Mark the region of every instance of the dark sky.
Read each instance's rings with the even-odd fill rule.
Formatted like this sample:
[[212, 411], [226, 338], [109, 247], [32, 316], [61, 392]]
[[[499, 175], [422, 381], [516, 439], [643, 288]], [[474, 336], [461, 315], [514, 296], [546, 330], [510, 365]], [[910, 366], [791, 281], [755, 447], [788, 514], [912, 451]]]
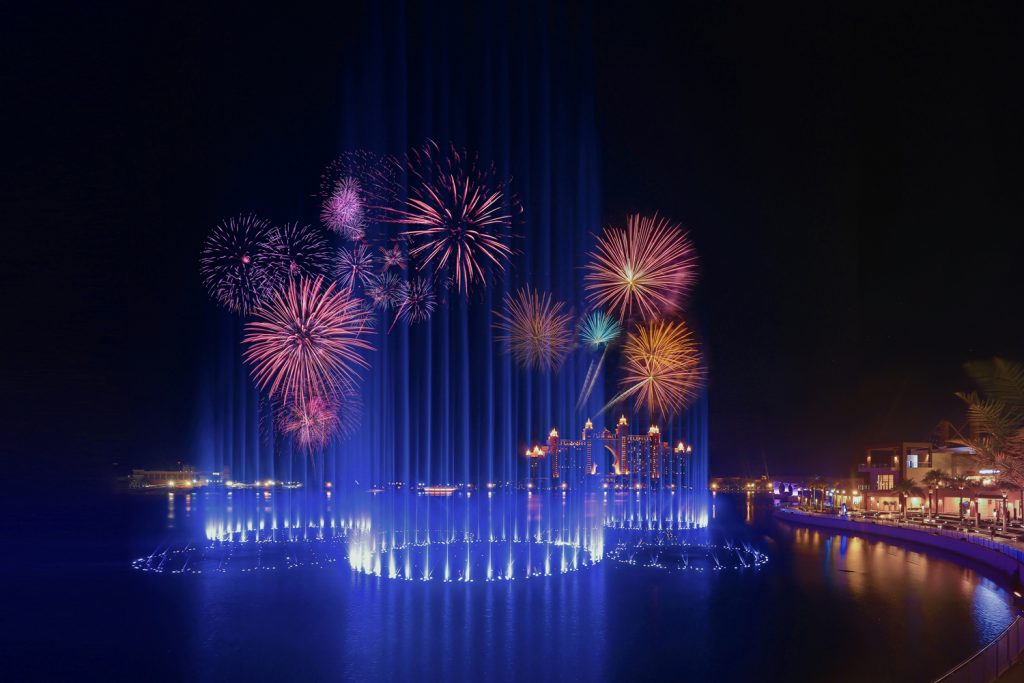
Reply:
[[[805, 4], [700, 2], [677, 5], [671, 13], [620, 4], [579, 18], [592, 26], [606, 213], [657, 209], [687, 224], [702, 256], [702, 280], [696, 304], [710, 357], [712, 472], [760, 471], [763, 456], [774, 470], [844, 472], [868, 440], [926, 438], [937, 421], [962, 414], [952, 392], [966, 387], [962, 361], [995, 354], [1022, 359], [1021, 284], [1022, 222], [1022, 15], [1013, 3], [811, 3]], [[0, 196], [7, 252], [4, 416], [10, 449], [20, 462], [151, 463], [172, 459], [187, 445], [204, 312], [196, 262], [198, 228], [235, 209], [239, 166], [264, 179], [268, 196], [304, 202], [325, 160], [310, 154], [333, 129], [339, 94], [335, 81], [346, 42], [359, 39], [360, 11], [337, 6], [329, 13], [277, 8], [274, 14], [253, 14], [239, 5], [176, 5], [138, 15], [138, 7], [8, 9], [3, 31], [6, 174]], [[133, 449], [142, 436], [153, 448], [147, 453]]]

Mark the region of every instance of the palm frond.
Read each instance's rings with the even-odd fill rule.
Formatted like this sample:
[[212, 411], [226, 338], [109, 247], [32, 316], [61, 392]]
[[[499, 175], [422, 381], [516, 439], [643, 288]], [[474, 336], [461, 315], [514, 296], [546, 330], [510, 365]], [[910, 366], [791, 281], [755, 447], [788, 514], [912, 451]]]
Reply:
[[1024, 418], [1024, 365], [997, 357], [990, 360], [980, 361], [972, 361], [965, 364], [965, 371], [984, 393], [988, 399], [1005, 404], [1008, 410]]

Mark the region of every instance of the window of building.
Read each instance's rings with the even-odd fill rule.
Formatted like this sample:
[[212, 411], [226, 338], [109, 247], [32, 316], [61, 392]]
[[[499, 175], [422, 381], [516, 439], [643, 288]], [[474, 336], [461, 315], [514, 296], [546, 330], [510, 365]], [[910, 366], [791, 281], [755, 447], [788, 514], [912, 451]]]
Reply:
[[877, 490], [892, 490], [894, 487], [894, 474], [879, 474], [877, 477]]

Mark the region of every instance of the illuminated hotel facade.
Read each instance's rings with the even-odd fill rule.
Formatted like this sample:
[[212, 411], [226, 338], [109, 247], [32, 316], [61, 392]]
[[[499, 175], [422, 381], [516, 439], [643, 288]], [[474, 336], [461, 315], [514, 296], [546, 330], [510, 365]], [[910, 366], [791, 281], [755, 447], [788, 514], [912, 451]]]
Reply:
[[529, 486], [536, 488], [550, 487], [571, 488], [599, 483], [621, 488], [653, 488], [672, 487], [685, 481], [688, 455], [692, 454], [692, 447], [681, 442], [674, 447], [662, 440], [659, 428], [651, 424], [646, 434], [630, 434], [627, 418], [621, 416], [614, 432], [604, 428], [600, 434], [596, 433], [591, 420], [587, 420], [579, 439], [564, 439], [559, 434], [557, 428], [552, 428], [545, 445], [536, 445], [525, 451], [529, 464]]

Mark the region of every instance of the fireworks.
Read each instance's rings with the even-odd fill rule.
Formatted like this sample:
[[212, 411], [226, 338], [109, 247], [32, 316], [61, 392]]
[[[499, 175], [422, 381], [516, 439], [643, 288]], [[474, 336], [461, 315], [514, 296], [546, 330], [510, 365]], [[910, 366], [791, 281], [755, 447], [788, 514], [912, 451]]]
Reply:
[[360, 243], [351, 248], [346, 247], [338, 250], [336, 255], [334, 272], [338, 280], [346, 283], [347, 289], [351, 291], [356, 281], [364, 285], [368, 284], [373, 276], [373, 259], [366, 244]]
[[353, 387], [360, 369], [369, 365], [360, 352], [372, 350], [372, 345], [364, 337], [371, 324], [370, 315], [360, 300], [352, 298], [345, 291], [335, 291], [334, 283], [324, 286], [321, 278], [312, 279], [300, 277], [290, 280], [284, 290], [276, 292], [257, 313], [257, 320], [247, 325], [243, 343], [247, 348], [243, 357], [251, 366], [256, 385], [286, 402], [312, 396], [338, 396]]
[[399, 306], [392, 327], [400, 319], [404, 320], [411, 324], [425, 321], [430, 318], [436, 306], [436, 298], [429, 281], [420, 277], [415, 277], [403, 283], [399, 290], [398, 297]]
[[292, 402], [283, 410], [278, 423], [283, 434], [292, 434], [299, 448], [309, 451], [324, 447], [339, 430], [340, 422], [334, 402], [317, 394], [308, 398]]
[[350, 177], [344, 177], [337, 184], [329, 196], [325, 198], [321, 210], [321, 219], [325, 226], [344, 237], [355, 241], [363, 238], [365, 234], [366, 220], [366, 211], [358, 180]]
[[300, 276], [315, 277], [323, 275], [329, 262], [329, 250], [326, 238], [320, 231], [310, 226], [292, 222], [276, 229], [278, 255], [282, 271], [292, 278]]
[[246, 315], [258, 307], [265, 297], [278, 283], [278, 267], [276, 235], [267, 222], [251, 215], [227, 219], [217, 226], [206, 239], [200, 260], [201, 274], [210, 296], [232, 311]]
[[476, 159], [460, 152], [453, 146], [445, 153], [432, 140], [419, 150], [415, 150], [409, 155], [407, 169], [411, 179], [410, 195], [400, 208], [389, 211], [389, 221], [410, 226], [402, 235], [411, 240], [410, 257], [418, 259], [422, 267], [432, 267], [436, 273], [449, 272], [456, 291], [467, 294], [472, 285], [485, 284], [487, 273], [494, 270], [503, 271], [513, 252], [510, 246], [512, 220], [522, 210], [515, 197], [509, 194], [506, 182], [496, 182], [494, 166], [484, 169], [478, 168]]
[[622, 327], [618, 321], [602, 311], [595, 311], [584, 320], [580, 332], [581, 341], [591, 349], [597, 350], [607, 346], [617, 339], [621, 335]]
[[352, 151], [345, 153], [330, 164], [321, 176], [320, 195], [322, 199], [321, 218], [326, 227], [353, 241], [358, 241], [364, 238], [366, 227], [382, 221], [385, 213], [394, 203], [400, 189], [397, 179], [398, 167], [388, 159], [365, 151]]
[[669, 417], [687, 406], [695, 397], [703, 378], [700, 362], [700, 355], [691, 330], [682, 322], [657, 321], [652, 323], [640, 324], [628, 335], [623, 350], [625, 361], [621, 382], [623, 389], [605, 408], [634, 395], [636, 410], [645, 407], [651, 416], [659, 415]]
[[385, 309], [398, 305], [402, 299], [404, 283], [395, 273], [385, 272], [379, 275], [373, 275], [366, 286], [365, 293], [375, 307]]
[[627, 229], [607, 228], [598, 240], [597, 251], [588, 254], [589, 262], [586, 266], [585, 283], [589, 298], [593, 304], [607, 307], [610, 312], [622, 319], [628, 319], [635, 313], [648, 320], [677, 309], [695, 282], [695, 256], [692, 244], [681, 228], [656, 215], [652, 217], [628, 216]]
[[381, 270], [385, 272], [393, 267], [402, 270], [406, 270], [406, 261], [399, 244], [394, 244], [390, 249], [383, 247], [379, 247], [380, 254]]
[[580, 410], [589, 398], [595, 386], [608, 351], [609, 346], [621, 335], [622, 325], [614, 318], [602, 311], [594, 311], [583, 321], [580, 331], [581, 342], [592, 350], [605, 349], [599, 359], [590, 363], [577, 404], [577, 410]]
[[503, 333], [497, 336], [497, 340], [506, 343], [510, 351], [519, 363], [527, 368], [557, 370], [573, 347], [572, 314], [566, 311], [563, 302], [553, 302], [550, 294], [541, 294], [527, 286], [517, 292], [515, 296], [506, 295], [504, 300], [506, 312], [495, 311], [495, 315], [501, 320], [494, 325]]

